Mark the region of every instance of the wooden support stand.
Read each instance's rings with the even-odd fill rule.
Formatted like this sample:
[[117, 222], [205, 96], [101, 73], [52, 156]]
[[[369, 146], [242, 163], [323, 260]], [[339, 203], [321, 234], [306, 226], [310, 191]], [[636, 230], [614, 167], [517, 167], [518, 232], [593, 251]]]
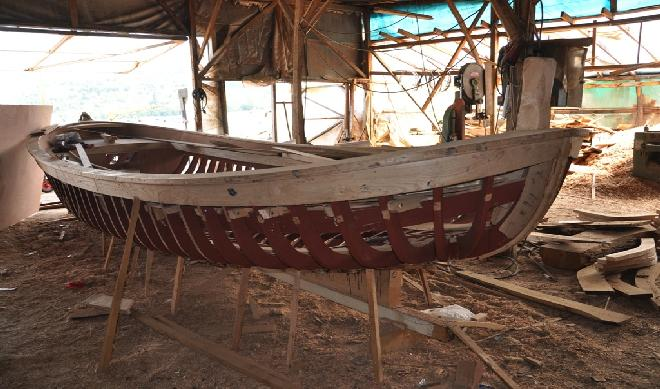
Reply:
[[288, 369], [291, 369], [294, 351], [295, 336], [297, 328], [298, 307], [298, 303], [300, 286], [300, 271], [296, 271], [294, 278], [294, 282], [292, 290], [290, 309], [289, 315], [290, 319], [289, 335], [287, 347], [286, 360]]
[[177, 257], [177, 263], [174, 281], [172, 297], [171, 306], [171, 313], [173, 316], [176, 312], [181, 292], [181, 285], [184, 269], [184, 257]]
[[248, 296], [248, 285], [251, 269], [249, 268], [241, 269], [241, 275], [239, 288], [235, 310], [235, 314], [232, 339], [232, 350], [238, 350], [240, 346], [240, 340], [242, 332], [243, 319], [245, 310], [245, 305], [247, 304]]
[[139, 210], [142, 202], [136, 196], [133, 200], [126, 240], [113, 296], [111, 308], [106, 327], [106, 331], [103, 344], [99, 366], [100, 369], [106, 369], [109, 365], [112, 356], [114, 339], [116, 333], [121, 300], [123, 299], [125, 285], [128, 273], [129, 260], [136, 227], [139, 216]]
[[114, 236], [110, 236], [109, 244], [108, 245], [107, 252], [105, 252], [105, 259], [103, 267], [103, 271], [107, 271], [108, 268], [114, 242]]
[[377, 300], [376, 285], [375, 275], [373, 269], [365, 270], [368, 290], [369, 310], [370, 336], [370, 347], [376, 382], [380, 385], [383, 381], [383, 373], [381, 357], [380, 329], [379, 326], [379, 316]]

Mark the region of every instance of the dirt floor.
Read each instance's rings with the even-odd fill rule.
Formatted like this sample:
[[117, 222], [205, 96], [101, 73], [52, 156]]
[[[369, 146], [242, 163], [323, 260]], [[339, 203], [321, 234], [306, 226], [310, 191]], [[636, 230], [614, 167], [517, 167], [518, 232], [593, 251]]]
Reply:
[[[225, 388], [261, 387], [258, 383], [159, 334], [129, 316], [121, 317], [113, 362], [108, 372], [96, 373], [105, 325], [104, 317], [68, 321], [68, 312], [94, 293], [112, 294], [121, 248], [116, 246], [110, 271], [103, 273], [100, 234], [68, 216], [65, 210], [44, 211], [0, 233], [0, 287], [17, 287], [15, 291], [0, 291], [0, 388], [66, 387]], [[525, 254], [518, 257], [521, 272], [507, 281], [545, 292], [632, 315], [633, 319], [619, 326], [602, 324], [570, 313], [480, 289], [436, 267], [430, 269], [430, 286], [449, 303], [459, 304], [477, 313], [487, 313], [488, 320], [506, 325], [511, 329], [503, 333], [472, 328], [468, 332], [522, 387], [573, 388], [658, 388], [660, 384], [660, 313], [646, 300], [635, 300], [618, 295], [611, 298], [581, 293], [573, 271], [550, 270], [556, 281], [549, 281]], [[374, 388], [368, 349], [367, 317], [303, 291], [300, 302], [299, 331], [292, 377], [308, 388]], [[126, 297], [135, 298], [137, 310], [165, 316], [220, 344], [229, 345], [238, 280], [238, 270], [222, 270], [201, 262], [186, 262], [180, 311], [172, 317], [169, 312], [176, 258], [158, 255], [154, 268], [150, 296], [144, 297], [142, 268], [129, 279]], [[477, 358], [457, 338], [447, 342], [425, 339], [412, 347], [384, 355], [385, 387], [414, 389], [421, 383], [441, 381], [455, 369], [457, 360]], [[250, 295], [263, 307], [270, 307], [270, 314], [256, 322], [247, 312], [246, 323], [275, 323], [276, 332], [244, 335], [240, 352], [280, 372], [286, 372], [287, 308], [291, 287], [256, 273], [250, 280]], [[563, 189], [548, 215], [551, 220], [575, 218], [571, 210], [578, 207], [614, 211], [653, 211], [660, 207], [660, 191], [643, 183], [649, 190], [624, 202], [613, 189], [591, 201], [589, 186], [570, 185]], [[461, 263], [460, 267], [487, 274], [498, 274], [509, 264], [505, 258], [492, 258], [486, 261]], [[422, 293], [404, 281], [404, 305], [425, 308]], [[482, 382], [498, 389], [505, 385], [487, 368]], [[539, 367], [524, 361], [525, 356], [540, 361]], [[85, 284], [79, 288], [67, 288], [68, 281]], [[393, 326], [382, 323], [382, 331], [387, 332]]]

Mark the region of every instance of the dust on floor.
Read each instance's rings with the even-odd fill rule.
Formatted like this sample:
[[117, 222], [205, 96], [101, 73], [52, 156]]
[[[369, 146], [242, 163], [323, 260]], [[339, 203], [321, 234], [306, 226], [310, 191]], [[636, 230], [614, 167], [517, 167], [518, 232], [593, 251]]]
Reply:
[[[112, 364], [108, 372], [96, 373], [105, 326], [104, 317], [72, 321], [66, 318], [71, 309], [94, 293], [112, 294], [121, 247], [115, 247], [110, 271], [103, 273], [100, 235], [67, 215], [65, 209], [42, 212], [0, 233], [0, 284], [18, 288], [11, 292], [0, 292], [0, 388], [65, 387], [226, 388], [261, 387], [258, 383], [151, 330], [131, 317], [121, 317]], [[556, 309], [485, 291], [436, 268], [430, 270], [430, 287], [449, 302], [462, 305], [477, 313], [487, 313], [488, 320], [509, 326], [512, 330], [493, 337], [496, 332], [474, 328], [467, 331], [476, 340], [490, 337], [478, 343], [523, 387], [558, 388], [598, 387], [603, 388], [655, 388], [660, 380], [660, 314], [645, 300], [636, 300], [616, 295], [607, 303], [607, 297], [582, 294], [573, 271], [551, 270], [557, 282], [548, 281], [530, 260], [519, 256], [520, 273], [507, 281], [534, 289], [601, 307], [631, 315], [635, 318], [620, 326], [605, 325]], [[293, 378], [309, 388], [374, 388], [368, 348], [367, 317], [309, 293], [302, 292]], [[142, 269], [129, 279], [126, 296], [136, 299], [136, 308], [154, 314], [161, 314], [218, 343], [228, 346], [233, 322], [234, 303], [238, 285], [238, 270], [222, 270], [204, 263], [187, 262], [180, 309], [173, 318], [168, 312], [176, 259], [158, 255], [153, 271], [150, 296], [144, 297]], [[422, 381], [440, 381], [455, 369], [457, 360], [477, 358], [457, 339], [447, 342], [425, 339], [416, 345], [384, 356], [385, 388], [414, 388]], [[271, 313], [257, 322], [276, 324], [276, 332], [243, 335], [240, 352], [280, 372], [286, 372], [287, 308], [291, 287], [256, 273], [250, 280], [250, 293], [261, 305], [271, 307]], [[618, 196], [589, 200], [586, 188], [564, 188], [547, 216], [555, 220], [570, 217], [574, 207], [619, 211], [652, 211], [660, 206], [658, 196], [643, 196], [623, 203]], [[492, 275], [508, 265], [505, 258], [463, 262], [460, 267]], [[404, 282], [403, 298], [406, 306], [425, 308], [423, 294]], [[488, 369], [482, 381], [498, 388], [504, 384]], [[84, 287], [72, 290], [65, 286], [69, 281], [82, 281]], [[542, 362], [536, 367], [523, 360], [527, 356]], [[257, 323], [248, 313], [245, 323]], [[382, 332], [393, 328], [384, 322]]]

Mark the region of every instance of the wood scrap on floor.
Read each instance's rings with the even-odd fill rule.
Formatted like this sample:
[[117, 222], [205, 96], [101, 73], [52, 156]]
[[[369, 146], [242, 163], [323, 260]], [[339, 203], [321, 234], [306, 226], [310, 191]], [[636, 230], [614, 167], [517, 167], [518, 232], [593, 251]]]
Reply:
[[629, 320], [630, 316], [596, 307], [589, 305], [536, 291], [503, 281], [484, 275], [468, 271], [460, 271], [455, 273], [468, 280], [490, 286], [516, 296], [549, 306], [559, 309], [565, 310], [582, 316], [608, 323], [619, 324]]
[[606, 276], [607, 281], [614, 290], [623, 294], [630, 297], [652, 297], [652, 293], [648, 290], [637, 287], [626, 282], [621, 279], [621, 273]]
[[657, 257], [656, 253], [655, 240], [651, 238], [643, 238], [640, 245], [631, 249], [615, 253], [609, 254], [597, 260], [595, 267], [598, 271], [604, 274], [608, 274], [619, 273], [626, 270], [646, 267], [651, 266], [657, 263]]
[[609, 293], [614, 292], [613, 287], [609, 284], [604, 275], [597, 269], [595, 265], [590, 265], [578, 271], [577, 274], [578, 281], [583, 291], [588, 292]]
[[585, 220], [596, 221], [631, 221], [646, 220], [651, 221], [656, 217], [656, 213], [634, 213], [622, 214], [608, 213], [589, 210], [583, 209], [574, 209], [574, 212], [581, 218]]

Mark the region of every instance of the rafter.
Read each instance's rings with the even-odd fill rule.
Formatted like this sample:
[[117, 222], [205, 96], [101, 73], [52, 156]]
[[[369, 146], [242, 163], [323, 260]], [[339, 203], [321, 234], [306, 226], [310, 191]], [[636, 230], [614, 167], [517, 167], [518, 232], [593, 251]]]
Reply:
[[165, 0], [155, 0], [167, 14], [174, 23], [180, 30], [182, 32], [188, 32], [188, 30], [184, 25], [182, 21], [178, 18], [176, 14], [170, 7], [166, 2]]
[[215, 32], [217, 18], [219, 14], [220, 9], [223, 3], [223, 0], [216, 0], [216, 1], [212, 10], [209, 21], [207, 25], [202, 44], [199, 50], [199, 56], [202, 56], [207, 45], [209, 41], [211, 34]]
[[[482, 62], [478, 54], [477, 48], [472, 39], [471, 34], [474, 27], [468, 29], [464, 21], [453, 0], [447, 0], [447, 3], [463, 34], [470, 48], [471, 54], [477, 63], [481, 64]], [[479, 16], [474, 19], [472, 26], [476, 26], [476, 22], [480, 19], [481, 15], [477, 15]]]

